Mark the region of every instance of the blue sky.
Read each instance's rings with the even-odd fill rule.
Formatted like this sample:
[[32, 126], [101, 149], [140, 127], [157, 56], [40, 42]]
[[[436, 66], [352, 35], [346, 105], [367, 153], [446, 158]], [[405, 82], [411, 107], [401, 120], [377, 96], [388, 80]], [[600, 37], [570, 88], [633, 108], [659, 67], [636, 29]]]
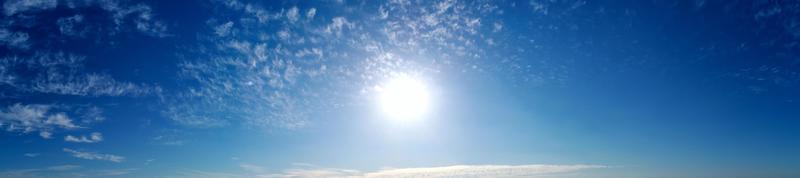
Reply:
[[546, 0], [514, 1], [401, 0], [381, 1], [256, 1], [222, 0], [192, 1], [38, 0], [5, 0], [0, 21], [0, 177], [800, 177], [800, 24], [800, 3], [792, 1], [669, 1], [665, 0], [627, 1]]

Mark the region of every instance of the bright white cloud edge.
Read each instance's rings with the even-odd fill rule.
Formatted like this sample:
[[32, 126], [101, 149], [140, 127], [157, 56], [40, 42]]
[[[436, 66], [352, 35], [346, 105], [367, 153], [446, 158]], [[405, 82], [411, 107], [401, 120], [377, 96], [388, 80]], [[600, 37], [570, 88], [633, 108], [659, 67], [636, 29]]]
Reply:
[[194, 170], [185, 170], [172, 177], [252, 177], [275, 178], [304, 178], [308, 177], [323, 178], [386, 178], [390, 177], [395, 178], [419, 178], [424, 177], [431, 178], [454, 177], [525, 177], [548, 176], [575, 173], [588, 169], [607, 168], [609, 166], [584, 164], [566, 165], [530, 164], [532, 165], [459, 165], [436, 167], [396, 168], [390, 168], [374, 171], [363, 171], [348, 169], [309, 167], [286, 169], [279, 173], [269, 174], [244, 174], [217, 172], [213, 172]]

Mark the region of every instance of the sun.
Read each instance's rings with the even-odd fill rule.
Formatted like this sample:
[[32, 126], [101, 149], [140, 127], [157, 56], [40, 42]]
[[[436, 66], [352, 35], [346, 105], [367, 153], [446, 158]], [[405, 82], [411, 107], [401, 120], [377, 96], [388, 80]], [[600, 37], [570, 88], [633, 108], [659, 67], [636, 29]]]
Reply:
[[409, 76], [400, 76], [387, 81], [379, 90], [380, 94], [380, 104], [383, 111], [391, 118], [404, 120], [417, 119], [421, 118], [428, 111], [430, 103], [430, 97], [429, 90], [423, 82]]

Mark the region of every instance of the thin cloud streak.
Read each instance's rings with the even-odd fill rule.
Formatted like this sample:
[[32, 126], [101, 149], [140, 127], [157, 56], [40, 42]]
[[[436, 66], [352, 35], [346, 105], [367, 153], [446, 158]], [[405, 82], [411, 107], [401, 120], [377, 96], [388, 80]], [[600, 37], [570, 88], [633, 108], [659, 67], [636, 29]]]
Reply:
[[[530, 165], [459, 165], [436, 167], [396, 168], [391, 168], [374, 171], [362, 171], [350, 169], [330, 168], [324, 168], [311, 165], [304, 165], [299, 168], [286, 169], [279, 173], [267, 174], [242, 174], [219, 172], [213, 172], [194, 170], [179, 172], [179, 175], [172, 177], [251, 177], [274, 178], [440, 178], [463, 177], [481, 178], [486, 177], [524, 177], [555, 176], [567, 174], [573, 175], [585, 170], [594, 169], [610, 168], [608, 166], [600, 165], [587, 165], [583, 164], [569, 165], [559, 165], [534, 164]], [[260, 167], [253, 165], [248, 165], [242, 168], [249, 167]]]
[[91, 152], [86, 152], [74, 150], [73, 149], [63, 148], [63, 151], [69, 153], [74, 157], [83, 159], [92, 160], [98, 160], [114, 162], [119, 163], [124, 161], [125, 157], [109, 154], [103, 154]]

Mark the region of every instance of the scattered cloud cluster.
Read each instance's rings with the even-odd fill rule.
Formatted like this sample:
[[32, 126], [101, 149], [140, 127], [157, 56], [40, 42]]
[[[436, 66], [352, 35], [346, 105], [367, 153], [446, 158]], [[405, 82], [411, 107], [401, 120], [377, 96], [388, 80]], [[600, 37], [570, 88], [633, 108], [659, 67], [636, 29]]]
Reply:
[[29, 36], [27, 33], [23, 32], [15, 31], [11, 31], [7, 29], [0, 29], [0, 45], [8, 46], [8, 47], [16, 49], [27, 49], [30, 45], [28, 41], [29, 40]]
[[11, 132], [18, 132], [23, 133], [38, 132], [40, 136], [47, 139], [52, 138], [53, 131], [58, 129], [69, 130], [80, 128], [82, 127], [77, 125], [72, 121], [74, 120], [65, 114], [67, 113], [54, 111], [53, 106], [49, 105], [40, 105], [36, 104], [28, 105], [17, 103], [6, 108], [0, 109], [0, 127], [6, 131]]
[[351, 104], [358, 101], [364, 90], [368, 93], [379, 80], [403, 73], [434, 73], [448, 67], [461, 68], [478, 64], [486, 45], [482, 34], [500, 30], [490, 24], [501, 23], [483, 17], [501, 13], [491, 1], [398, 1], [369, 3], [343, 8], [359, 11], [355, 14], [376, 14], [354, 17], [352, 12], [343, 12], [336, 8], [302, 7], [293, 6], [271, 10], [260, 5], [234, 0], [218, 1], [229, 10], [223, 11], [229, 18], [208, 20], [210, 33], [205, 37], [209, 40], [197, 48], [214, 50], [204, 50], [197, 59], [189, 59], [180, 64], [182, 81], [195, 84], [171, 95], [176, 97], [164, 99], [164, 116], [184, 125], [210, 127], [242, 123], [248, 126], [260, 126], [284, 128], [300, 128], [312, 123], [311, 115]]
[[28, 11], [34, 11], [50, 9], [55, 8], [58, 4], [57, 0], [10, 0], [3, 3], [3, 8], [5, 16], [10, 16], [18, 13], [22, 13]]
[[103, 137], [101, 133], [97, 132], [92, 132], [88, 137], [84, 135], [85, 136], [76, 136], [68, 135], [63, 139], [68, 142], [83, 143], [94, 143], [99, 142], [103, 140]]
[[104, 154], [92, 152], [88, 152], [75, 150], [66, 148], [63, 148], [63, 151], [72, 155], [73, 157], [82, 159], [91, 160], [97, 160], [115, 162], [117, 163], [125, 161], [125, 157], [109, 154]]
[[[159, 37], [165, 37], [170, 35], [167, 32], [167, 25], [163, 22], [154, 18], [151, 7], [144, 4], [128, 4], [124, 1], [109, 0], [97, 1], [89, 1], [69, 0], [65, 1], [49, 0], [10, 0], [3, 3], [3, 10], [6, 17], [3, 19], [12, 22], [17, 21], [16, 16], [31, 15], [44, 11], [58, 8], [77, 9], [92, 7], [98, 7], [106, 12], [112, 19], [114, 26], [105, 33], [114, 34], [124, 31], [128, 28], [134, 29], [139, 32], [152, 36]], [[84, 19], [82, 14], [75, 14], [71, 16], [60, 18], [57, 22], [58, 28], [62, 34], [70, 36], [82, 36], [86, 29], [77, 27]], [[3, 34], [0, 32], [0, 40], [3, 40]]]
[[[321, 95], [316, 91], [311, 91], [315, 76], [326, 71], [326, 67], [319, 58], [323, 55], [320, 49], [307, 49], [304, 61], [295, 60], [294, 54], [299, 45], [268, 45], [269, 41], [310, 44], [322, 41], [310, 33], [308, 38], [294, 33], [293, 30], [303, 30], [295, 24], [311, 25], [309, 20], [315, 15], [307, 15], [312, 10], [293, 7], [276, 12], [271, 12], [257, 6], [237, 1], [226, 1], [222, 3], [233, 10], [243, 13], [241, 19], [215, 19], [209, 20], [213, 34], [208, 42], [212, 44], [212, 48], [220, 50], [202, 55], [207, 59], [186, 61], [180, 65], [181, 69], [180, 74], [182, 79], [200, 84], [186, 88], [164, 101], [167, 106], [164, 112], [165, 116], [185, 125], [204, 127], [228, 125], [232, 123], [243, 123], [248, 126], [271, 126], [285, 128], [298, 128], [306, 126], [308, 114], [318, 107], [314, 105]], [[257, 30], [262, 27], [272, 26], [268, 21], [283, 27], [280, 32], [270, 33]], [[268, 37], [268, 41], [261, 41], [258, 36]], [[306, 16], [300, 15], [300, 11], [306, 11]]]
[[28, 58], [13, 56], [2, 57], [0, 64], [0, 85], [5, 85], [11, 87], [15, 93], [20, 94], [35, 92], [45, 94], [71, 95], [82, 96], [138, 96], [147, 95], [159, 92], [160, 88], [146, 85], [118, 81], [107, 74], [99, 73], [86, 73], [84, 70], [84, 64], [85, 57], [61, 52], [39, 52]]
[[[113, 35], [121, 32], [134, 31], [157, 37], [168, 36], [166, 25], [155, 17], [150, 7], [144, 4], [131, 4], [114, 0], [94, 1], [62, 0], [9, 0], [2, 3], [3, 15], [0, 19], [0, 47], [5, 47], [4, 52], [0, 57], [0, 98], [7, 102], [1, 104], [8, 105], [0, 108], [0, 128], [8, 132], [27, 134], [36, 133], [46, 139], [52, 138], [58, 132], [86, 129], [95, 123], [105, 120], [103, 109], [94, 105], [78, 104], [62, 100], [39, 101], [46, 104], [36, 104], [26, 103], [33, 97], [57, 98], [59, 96], [82, 97], [94, 97], [143, 96], [155, 94], [162, 89], [156, 86], [121, 81], [104, 72], [90, 72], [85, 65], [87, 57], [68, 52], [53, 50], [53, 42], [68, 41], [75, 37], [82, 38], [88, 34], [101, 35]], [[65, 141], [71, 142], [92, 143], [102, 141], [102, 136], [99, 132], [86, 136], [65, 135]], [[81, 11], [90, 8], [102, 10], [109, 18], [89, 18]], [[57, 29], [55, 34], [44, 34], [36, 30], [51, 28]], [[89, 20], [110, 19], [113, 22], [95, 22]], [[38, 23], [50, 18], [54, 18], [54, 23]], [[57, 8], [65, 11], [56, 13]]]

